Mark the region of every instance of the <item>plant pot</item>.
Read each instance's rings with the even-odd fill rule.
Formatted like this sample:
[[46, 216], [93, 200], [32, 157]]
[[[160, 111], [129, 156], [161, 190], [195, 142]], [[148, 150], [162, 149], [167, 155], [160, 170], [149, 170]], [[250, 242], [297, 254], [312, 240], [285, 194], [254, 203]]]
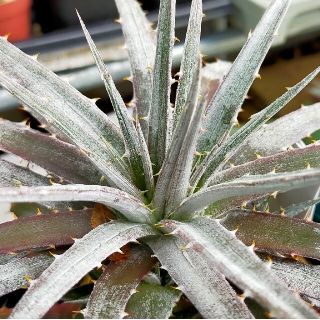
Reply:
[[10, 35], [10, 41], [20, 41], [28, 39], [30, 37], [31, 27], [30, 21], [31, 19], [31, 0], [0, 0], [0, 35]]

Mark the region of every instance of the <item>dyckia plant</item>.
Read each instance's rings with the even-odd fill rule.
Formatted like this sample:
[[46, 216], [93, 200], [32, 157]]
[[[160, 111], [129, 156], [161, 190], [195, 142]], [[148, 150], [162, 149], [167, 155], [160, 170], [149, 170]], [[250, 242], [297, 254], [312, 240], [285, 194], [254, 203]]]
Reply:
[[[131, 65], [134, 93], [134, 118], [130, 115], [81, 18], [81, 24], [120, 124], [116, 126], [94, 103], [36, 61], [12, 45], [4, 38], [0, 38], [0, 84], [17, 97], [28, 111], [36, 117], [51, 135], [5, 120], [0, 120], [0, 148], [46, 169], [50, 177], [39, 175], [33, 171], [2, 160], [0, 170], [0, 201], [16, 203], [32, 202], [49, 209], [46, 213], [20, 218], [0, 225], [0, 250], [2, 254], [0, 272], [0, 288], [2, 296], [28, 284], [27, 290], [10, 314], [12, 318], [40, 318], [59, 301], [63, 305], [76, 299], [67, 294], [74, 286], [80, 287], [86, 278], [93, 279], [94, 285], [90, 296], [76, 297], [83, 305], [82, 313], [89, 318], [167, 318], [171, 316], [200, 316], [210, 318], [253, 318], [249, 302], [253, 300], [271, 317], [290, 318], [317, 318], [318, 314], [311, 304], [320, 305], [319, 266], [306, 262], [320, 259], [320, 226], [304, 214], [318, 199], [292, 205], [278, 212], [268, 213], [268, 196], [293, 189], [317, 185], [320, 181], [320, 145], [301, 146], [300, 140], [319, 128], [320, 104], [305, 107], [271, 123], [266, 123], [307, 85], [320, 72], [318, 68], [235, 131], [237, 115], [289, 5], [289, 0], [273, 1], [232, 65], [220, 62], [203, 67], [199, 48], [202, 16], [202, 0], [193, 0], [180, 71], [174, 106], [170, 104], [172, 51], [174, 43], [175, 0], [161, 0], [157, 33], [152, 29], [136, 0], [116, 0]], [[182, 310], [185, 305], [193, 305], [193, 314]]]

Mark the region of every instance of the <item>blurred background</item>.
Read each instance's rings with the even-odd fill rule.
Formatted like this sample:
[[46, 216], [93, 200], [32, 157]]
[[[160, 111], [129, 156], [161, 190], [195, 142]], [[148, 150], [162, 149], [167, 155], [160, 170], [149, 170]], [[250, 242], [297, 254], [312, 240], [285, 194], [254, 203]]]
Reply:
[[[100, 108], [107, 112], [112, 111], [108, 99], [79, 25], [75, 11], [76, 7], [86, 23], [126, 101], [131, 101], [132, 89], [130, 82], [123, 80], [129, 73], [129, 66], [126, 52], [123, 48], [121, 26], [114, 20], [119, 17], [113, 0], [0, 0], [0, 34], [10, 34], [9, 40], [28, 54], [40, 54], [38, 59], [55, 72], [66, 78], [78, 89], [90, 97], [100, 97], [97, 103]], [[293, 0], [292, 4], [273, 47], [268, 56], [260, 73], [263, 80], [256, 80], [249, 94], [251, 99], [246, 100], [245, 112], [241, 114], [240, 121], [245, 121], [251, 113], [259, 110], [282, 93], [285, 88], [294, 84], [318, 65], [320, 61], [320, 0]], [[234, 60], [245, 40], [249, 31], [254, 28], [270, 0], [202, 0], [205, 14], [202, 37], [202, 52], [208, 62], [218, 59]], [[181, 42], [176, 42], [174, 67], [177, 68], [181, 54], [185, 30], [188, 22], [188, 17], [191, 0], [177, 0], [177, 14], [176, 33]], [[320, 84], [319, 80], [314, 82], [281, 112], [284, 113], [299, 108], [302, 103], [307, 104], [320, 100]], [[16, 111], [17, 101], [4, 91], [0, 89], [0, 116], [8, 118], [25, 118], [25, 114]], [[156, 23], [159, 0], [141, 0], [142, 6], [148, 13], [149, 19]]]
[[[39, 54], [38, 60], [67, 80], [76, 88], [91, 98], [100, 98], [97, 102], [98, 107], [107, 113], [112, 112], [112, 108], [80, 27], [75, 11], [77, 8], [97, 44], [106, 63], [125, 101], [129, 102], [132, 97], [132, 87], [129, 81], [123, 80], [131, 73], [123, 43], [121, 25], [114, 21], [119, 17], [113, 0], [0, 0], [0, 35], [9, 34], [9, 40], [25, 52], [31, 55]], [[244, 111], [239, 116], [240, 123], [246, 121], [251, 114], [260, 110], [284, 92], [286, 87], [291, 87], [320, 64], [320, 0], [293, 0], [289, 10], [272, 47], [260, 71], [261, 78], [254, 82], [244, 106]], [[205, 61], [212, 62], [218, 59], [233, 61], [244, 43], [250, 30], [254, 28], [271, 0], [203, 0], [205, 17], [203, 22], [202, 43], [202, 52], [205, 56]], [[177, 0], [176, 25], [176, 36], [181, 40], [174, 45], [174, 72], [178, 71], [191, 0]], [[29, 118], [32, 127], [36, 128], [39, 123], [19, 108], [19, 103], [13, 97], [0, 87], [0, 116], [14, 121], [19, 121]], [[302, 104], [311, 104], [320, 100], [320, 79], [318, 78], [281, 111], [280, 116], [299, 108]], [[156, 25], [159, 0], [140, 0], [150, 19]], [[320, 134], [316, 132], [315, 137], [320, 138]]]

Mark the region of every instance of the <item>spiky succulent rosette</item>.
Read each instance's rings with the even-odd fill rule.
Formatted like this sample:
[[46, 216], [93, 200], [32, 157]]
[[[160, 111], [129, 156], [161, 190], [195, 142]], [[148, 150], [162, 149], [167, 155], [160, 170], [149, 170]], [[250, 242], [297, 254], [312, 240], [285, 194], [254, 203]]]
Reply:
[[[170, 104], [172, 51], [174, 44], [175, 0], [160, 0], [159, 22], [155, 33], [136, 0], [116, 0], [131, 65], [134, 93], [134, 119], [129, 113], [104, 63], [81, 18], [80, 22], [117, 116], [119, 125], [114, 124], [95, 104], [31, 57], [23, 53], [4, 38], [0, 38], [0, 84], [19, 99], [27, 110], [37, 118], [50, 134], [45, 134], [18, 123], [0, 119], [0, 149], [14, 154], [45, 169], [51, 178], [39, 174], [4, 160], [0, 163], [0, 201], [16, 203], [31, 202], [48, 209], [49, 213], [21, 218], [0, 225], [0, 294], [7, 294], [29, 283], [29, 287], [12, 312], [11, 318], [40, 318], [60, 300], [62, 306], [69, 303], [65, 295], [95, 268], [97, 277], [90, 297], [82, 297], [83, 315], [90, 318], [167, 318], [182, 308], [187, 298], [203, 318], [253, 318], [245, 298], [252, 298], [273, 317], [288, 318], [317, 318], [317, 313], [307, 301], [320, 305], [319, 265], [302, 264], [305, 258], [320, 259], [320, 228], [305, 212], [320, 200], [315, 198], [272, 213], [267, 212], [269, 195], [320, 184], [320, 146], [316, 143], [309, 146], [301, 146], [300, 140], [320, 127], [320, 104], [305, 107], [273, 122], [268, 121], [305, 87], [320, 72], [318, 68], [237, 129], [233, 131], [240, 108], [270, 46], [289, 5], [289, 0], [277, 0], [271, 4], [232, 65], [220, 61], [203, 67], [199, 48], [202, 16], [202, 0], [193, 0], [185, 42], [174, 106]], [[67, 209], [84, 202], [88, 208], [81, 210]], [[259, 251], [278, 257], [273, 264]], [[47, 252], [53, 253], [56, 246], [60, 251], [54, 257]]]

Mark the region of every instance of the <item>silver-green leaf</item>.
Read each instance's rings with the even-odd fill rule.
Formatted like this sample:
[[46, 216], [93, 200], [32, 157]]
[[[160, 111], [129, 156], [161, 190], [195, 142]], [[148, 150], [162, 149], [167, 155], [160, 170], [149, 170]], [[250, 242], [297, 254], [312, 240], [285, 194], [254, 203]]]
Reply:
[[240, 241], [236, 237], [233, 233], [225, 229], [217, 220], [202, 217], [187, 223], [183, 223], [170, 220], [163, 221], [164, 228], [183, 239], [187, 244], [188, 250], [198, 252], [205, 257], [224, 275], [244, 291], [245, 296], [254, 298], [260, 303], [268, 309], [273, 317], [286, 318], [317, 318], [316, 312], [296, 295], [289, 290], [282, 281], [275, 277], [269, 268], [247, 247]]
[[198, 151], [201, 152], [209, 151], [213, 148], [215, 144], [220, 143], [227, 135], [232, 126], [232, 122], [235, 121], [238, 112], [252, 83], [257, 75], [259, 69], [272, 43], [278, 28], [282, 20], [291, 0], [276, 0], [270, 6], [264, 14], [259, 23], [252, 34], [250, 34], [247, 41], [216, 93], [209, 105], [203, 125], [204, 132], [202, 134], [198, 144]]
[[216, 201], [245, 195], [260, 194], [277, 191], [287, 191], [292, 189], [314, 185], [320, 182], [320, 169], [306, 169], [284, 173], [272, 173], [264, 175], [259, 175], [245, 176], [235, 180], [209, 187], [192, 195], [184, 201], [182, 203], [176, 210], [172, 212], [173, 217], [181, 219], [189, 219], [195, 212], [203, 209]]
[[182, 111], [185, 106], [190, 90], [194, 90], [192, 78], [198, 67], [198, 63], [200, 52], [200, 45], [201, 25], [203, 13], [202, 10], [202, 0], [193, 0], [191, 5], [191, 9], [184, 47], [180, 70], [179, 75], [179, 82], [176, 96], [174, 114], [174, 128], [175, 128], [179, 120]]
[[138, 199], [137, 199], [125, 192], [118, 189], [103, 186], [77, 185], [53, 185], [55, 186], [22, 187], [24, 186], [13, 188], [0, 188], [0, 202], [32, 202], [55, 201], [90, 201], [104, 204], [112, 208], [120, 211], [128, 220], [137, 222], [148, 223], [152, 223], [154, 219], [152, 212]]
[[57, 257], [47, 270], [36, 280], [32, 282], [27, 292], [18, 303], [11, 314], [11, 318], [39, 318], [43, 317], [47, 310], [87, 273], [99, 265], [103, 260], [129, 242], [134, 241], [138, 238], [154, 234], [152, 228], [146, 225], [122, 222], [114, 222], [101, 225], [86, 235], [81, 239], [75, 241], [74, 245], [63, 254]]
[[167, 235], [147, 240], [147, 244], [151, 247], [155, 254], [162, 264], [162, 268], [166, 269], [181, 291], [188, 297], [204, 318], [252, 318], [251, 314], [244, 304], [239, 298], [221, 273], [208, 261], [195, 251], [189, 254], [188, 245], [181, 239]]
[[151, 103], [152, 93], [152, 78], [155, 60], [156, 40], [155, 38], [156, 34], [141, 8], [140, 4], [135, 0], [115, 0], [120, 15], [120, 19], [131, 66], [131, 69], [133, 77], [134, 99], [134, 103], [137, 109], [138, 118], [146, 143], [148, 138], [148, 120]]
[[[77, 14], [84, 33], [98, 68], [115, 111], [121, 128], [125, 143], [129, 161], [131, 166], [132, 177], [135, 184], [141, 191], [153, 187], [151, 181], [146, 181], [150, 176], [145, 174], [151, 170], [151, 163], [148, 155], [141, 151], [142, 148], [133, 119], [128, 112], [125, 104], [112, 78], [87, 29], [78, 12]], [[148, 164], [150, 168], [146, 168], [147, 172], [145, 172], [145, 165]]]
[[149, 121], [149, 136], [148, 143], [151, 160], [154, 167], [153, 173], [158, 173], [160, 169], [166, 153], [167, 136], [168, 108], [170, 108], [171, 69], [172, 61], [172, 51], [174, 43], [175, 11], [175, 0], [161, 0], [160, 3], [159, 17], [157, 29], [157, 44], [153, 80], [153, 87]]

